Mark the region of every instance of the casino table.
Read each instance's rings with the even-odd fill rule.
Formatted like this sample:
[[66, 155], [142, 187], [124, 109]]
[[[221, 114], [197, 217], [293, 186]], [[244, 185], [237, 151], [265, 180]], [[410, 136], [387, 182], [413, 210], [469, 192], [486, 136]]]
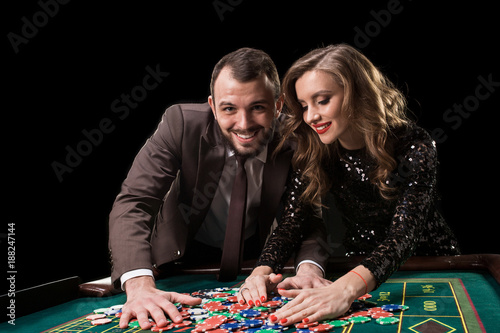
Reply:
[[[500, 332], [500, 255], [466, 255], [453, 257], [412, 257], [380, 287], [370, 293], [372, 297], [368, 300], [372, 306], [381, 306], [385, 304], [398, 304], [407, 305], [409, 309], [394, 314], [400, 321], [395, 325], [379, 325], [374, 320], [361, 324], [352, 324], [339, 328], [333, 328], [334, 332]], [[108, 307], [126, 302], [126, 295], [112, 290], [101, 283], [79, 284], [80, 296], [71, 300], [27, 315], [15, 317], [15, 326], [3, 321], [0, 325], [0, 332], [52, 332], [57, 333], [70, 332], [74, 333], [81, 332], [93, 333], [102, 332], [141, 332], [140, 328], [130, 328], [124, 331], [118, 327], [119, 318], [114, 318], [110, 324], [94, 326], [85, 318], [96, 309]], [[177, 275], [157, 280], [158, 289], [189, 293], [199, 290], [226, 287], [236, 288], [242, 283], [252, 266], [248, 265], [236, 281], [223, 283], [216, 280], [215, 268], [205, 267], [194, 269], [187, 269]], [[328, 265], [328, 278], [334, 279], [356, 265], [362, 258], [333, 258]], [[51, 295], [66, 294], [69, 287], [55, 283], [49, 288]], [[29, 295], [33, 303], [42, 303], [51, 297], [41, 297], [36, 299], [36, 290]], [[193, 326], [171, 329], [170, 332], [190, 332]], [[293, 266], [287, 266], [286, 272], [293, 272]], [[296, 328], [292, 327], [287, 332], [294, 332]], [[38, 291], [40, 296], [43, 292]]]

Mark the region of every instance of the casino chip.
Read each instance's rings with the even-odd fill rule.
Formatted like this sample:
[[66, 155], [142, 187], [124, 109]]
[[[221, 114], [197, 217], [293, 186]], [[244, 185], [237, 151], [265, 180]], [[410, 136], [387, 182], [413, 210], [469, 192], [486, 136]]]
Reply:
[[91, 321], [94, 320], [106, 318], [106, 315], [104, 314], [93, 314], [95, 315], [90, 315], [86, 317], [86, 319]]
[[372, 320], [370, 319], [372, 318], [363, 316], [359, 316], [357, 317], [352, 317], [348, 319], [349, 321], [350, 322], [354, 324], [359, 324], [366, 323]]
[[335, 328], [338, 328], [343, 327], [349, 325], [349, 321], [343, 320], [335, 320], [327, 322]]
[[269, 301], [262, 303], [263, 308], [264, 307], [271, 308], [277, 308], [282, 305], [282, 301], [280, 300], [276, 301]]
[[230, 331], [237, 331], [241, 329], [244, 325], [245, 324], [241, 323], [235, 322], [237, 323], [227, 323], [221, 324], [219, 328], [222, 329], [224, 329]]
[[318, 325], [308, 329], [311, 331], [316, 332], [326, 332], [330, 331], [334, 328], [333, 325], [332, 325], [325, 323], [321, 323], [323, 324], [318, 324]]
[[295, 327], [298, 329], [304, 329], [311, 328], [318, 325], [320, 323], [318, 322], [303, 322], [295, 324]]
[[260, 327], [263, 325], [263, 321], [262, 320], [254, 319], [246, 319], [248, 320], [243, 320], [242, 323], [245, 327], [251, 328], [255, 328]]
[[174, 328], [179, 328], [186, 327], [192, 324], [192, 321], [186, 320], [184, 320], [180, 323], [175, 323], [173, 324]]
[[101, 325], [108, 324], [112, 322], [112, 320], [108, 318], [104, 318], [100, 319], [92, 320], [91, 323], [93, 325]]
[[[170, 323], [163, 327], [153, 326], [152, 331], [161, 332], [183, 327], [189, 327], [192, 333], [280, 333], [294, 326], [285, 326], [271, 323], [265, 318], [292, 299], [272, 294], [268, 296], [269, 301], [264, 302], [261, 306], [252, 307], [247, 304], [239, 304], [235, 294], [240, 290], [236, 288], [217, 288], [215, 289], [204, 289], [193, 292], [190, 296], [202, 298], [201, 304], [191, 306], [178, 303], [175, 304], [183, 318], [183, 322], [179, 324]], [[331, 332], [334, 328], [340, 328], [350, 325], [366, 323], [373, 319], [378, 325], [389, 325], [397, 323], [399, 319], [394, 316], [394, 312], [403, 311], [410, 309], [405, 305], [389, 304], [378, 307], [375, 302], [369, 302], [370, 294], [365, 294], [353, 302], [350, 308], [345, 314], [334, 319], [308, 323], [296, 323], [295, 328], [297, 333]], [[108, 308], [96, 309], [93, 314], [86, 317], [94, 325], [112, 322], [105, 314], [120, 316], [122, 304]], [[129, 327], [139, 328], [138, 322], [134, 320], [130, 322]]]
[[399, 319], [396, 317], [387, 317], [383, 318], [380, 318], [376, 319], [376, 323], [382, 325], [390, 325], [395, 324], [399, 322]]
[[386, 311], [382, 312], [374, 312], [369, 315], [374, 319], [382, 318], [393, 317], [394, 315], [394, 314], [390, 312], [385, 312]]
[[261, 315], [261, 312], [257, 310], [251, 309], [244, 309], [246, 310], [241, 310], [239, 313], [241, 316], [246, 318], [251, 317], [256, 317]]
[[388, 305], [383, 305], [381, 306], [382, 310], [391, 312], [395, 312], [402, 311], [403, 309], [403, 305], [391, 304], [386, 304]]

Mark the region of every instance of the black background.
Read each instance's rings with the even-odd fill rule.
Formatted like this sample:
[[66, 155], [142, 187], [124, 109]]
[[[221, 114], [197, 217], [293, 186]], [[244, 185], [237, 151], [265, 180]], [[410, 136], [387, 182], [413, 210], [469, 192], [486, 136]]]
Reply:
[[[345, 42], [357, 47], [366, 55], [403, 90], [420, 125], [430, 131], [440, 127], [448, 137], [437, 147], [441, 163], [439, 183], [444, 215], [457, 235], [465, 253], [498, 253], [497, 228], [498, 148], [494, 141], [497, 133], [500, 87], [463, 116], [460, 124], [442, 119], [445, 112], [456, 104], [473, 101], [480, 77], [500, 82], [497, 11], [492, 2], [455, 2], [448, 4], [424, 3], [420, 1], [401, 0], [390, 18], [382, 15], [392, 1], [280, 1], [246, 0], [170, 1], [102, 2], [74, 1], [50, 7], [51, 15], [45, 14], [41, 3], [56, 3], [42, 0], [4, 3], [3, 14], [4, 95], [2, 99], [3, 173], [7, 186], [3, 185], [0, 268], [7, 272], [6, 236], [9, 222], [15, 224], [17, 289], [75, 275], [86, 281], [109, 275], [107, 218], [115, 197], [135, 155], [154, 130], [165, 108], [175, 103], [189, 101], [206, 101], [212, 68], [223, 55], [243, 46], [262, 48], [274, 59], [281, 75], [297, 59], [312, 49], [334, 43]], [[60, 182], [51, 165], [56, 161], [64, 165], [68, 146], [74, 149], [86, 139], [82, 131], [95, 129], [107, 117], [113, 127], [70, 172], [64, 173]], [[170, 74], [125, 116], [113, 112], [111, 104], [142, 84], [148, 66]], [[39, 25], [33, 35], [14, 47], [8, 36], [22, 36], [27, 21]], [[356, 39], [356, 28], [369, 33], [370, 41]], [[214, 4], [227, 4], [218, 13]]]

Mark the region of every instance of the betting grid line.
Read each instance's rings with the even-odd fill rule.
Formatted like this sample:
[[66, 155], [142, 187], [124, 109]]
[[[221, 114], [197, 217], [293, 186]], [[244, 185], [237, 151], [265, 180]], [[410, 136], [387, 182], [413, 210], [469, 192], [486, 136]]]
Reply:
[[[404, 311], [401, 311], [399, 316], [398, 331], [396, 332], [400, 333], [401, 331], [402, 326], [403, 316]], [[402, 304], [403, 305], [405, 305], [406, 291], [407, 283], [406, 280], [403, 284]]]
[[73, 321], [68, 322], [59, 326], [58, 326], [43, 332], [51, 333], [55, 333], [72, 331], [77, 332], [82, 332], [91, 328], [92, 327], [87, 327], [87, 328], [83, 330], [79, 329], [75, 329], [75, 327], [80, 326], [85, 324], [87, 320], [84, 318], [88, 315], [85, 315]]
[[461, 321], [465, 331], [465, 333], [468, 333], [468, 329], [463, 315], [461, 307], [456, 296], [456, 294], [452, 284], [451, 285], [451, 281], [448, 282], [448, 283], [450, 287], [453, 294], [456, 305], [460, 315]]

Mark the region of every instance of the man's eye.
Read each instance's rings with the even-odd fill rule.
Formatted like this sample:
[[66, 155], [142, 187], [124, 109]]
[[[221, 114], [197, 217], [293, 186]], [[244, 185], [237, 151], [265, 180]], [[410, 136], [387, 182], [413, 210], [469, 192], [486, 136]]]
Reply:
[[235, 108], [233, 107], [227, 107], [223, 108], [223, 111], [227, 112], [231, 112], [235, 111]]

